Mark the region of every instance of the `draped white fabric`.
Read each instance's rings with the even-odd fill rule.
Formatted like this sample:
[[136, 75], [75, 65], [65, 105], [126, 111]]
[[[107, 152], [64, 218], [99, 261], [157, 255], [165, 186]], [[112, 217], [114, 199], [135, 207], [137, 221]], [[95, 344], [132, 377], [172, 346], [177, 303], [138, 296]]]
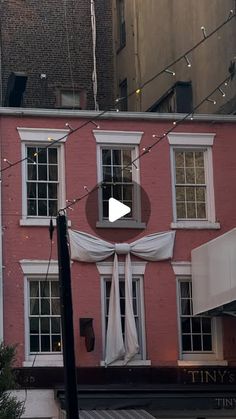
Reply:
[[[130, 254], [149, 261], [158, 261], [172, 258], [175, 234], [174, 231], [151, 234], [129, 244], [125, 243], [115, 244], [110, 243], [99, 238], [83, 232], [73, 230], [69, 230], [71, 257], [72, 260], [76, 260], [82, 262], [98, 262], [104, 260], [114, 254], [114, 259], [110, 297], [106, 341], [106, 350], [105, 363], [108, 365], [116, 360], [123, 359], [125, 364], [132, 359], [139, 351], [138, 339], [133, 310], [132, 287], [132, 266]], [[125, 263], [125, 343], [123, 339], [121, 323], [119, 282], [118, 260], [118, 254], [126, 254]]]

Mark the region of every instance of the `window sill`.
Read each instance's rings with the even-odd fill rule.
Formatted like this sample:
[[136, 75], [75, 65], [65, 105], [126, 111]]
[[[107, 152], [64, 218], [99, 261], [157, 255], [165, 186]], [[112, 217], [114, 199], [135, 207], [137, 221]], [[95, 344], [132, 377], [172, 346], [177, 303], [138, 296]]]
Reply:
[[190, 361], [192, 360], [177, 360], [178, 366], [186, 366], [184, 367], [191, 366], [226, 366], [228, 365], [228, 361], [224, 360], [196, 360]]
[[62, 354], [58, 355], [50, 354], [52, 355], [45, 355], [37, 354], [34, 356], [30, 356], [28, 360], [23, 362], [23, 367], [63, 367], [63, 356]]
[[[149, 360], [142, 360], [138, 359], [140, 360], [134, 360], [130, 361], [126, 364], [124, 364], [122, 360], [118, 361], [115, 361], [107, 366], [107, 367], [122, 366], [124, 367], [129, 366], [149, 366], [151, 365], [151, 361]], [[100, 364], [100, 366], [106, 366], [105, 363], [105, 361], [101, 361]]]
[[113, 229], [111, 228], [128, 229], [145, 229], [146, 227], [146, 223], [139, 222], [131, 220], [122, 220], [124, 221], [118, 220], [112, 223], [104, 220], [105, 221], [99, 221], [96, 223], [96, 227], [99, 228], [108, 228]]
[[[30, 226], [49, 227], [50, 219], [51, 218], [24, 218], [19, 221], [20, 226]], [[56, 219], [55, 217], [51, 220], [53, 220], [53, 226], [56, 226]], [[71, 226], [71, 222], [72, 221], [68, 220], [68, 226]]]
[[200, 221], [178, 221], [176, 222], [172, 222], [171, 224], [171, 228], [174, 229], [212, 229], [216, 230], [221, 228], [221, 226], [219, 222]]

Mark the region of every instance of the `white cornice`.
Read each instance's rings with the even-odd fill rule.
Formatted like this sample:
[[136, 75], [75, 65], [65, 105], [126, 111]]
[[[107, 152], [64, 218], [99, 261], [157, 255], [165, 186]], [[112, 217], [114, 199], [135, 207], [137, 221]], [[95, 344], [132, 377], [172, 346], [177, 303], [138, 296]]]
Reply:
[[[143, 112], [113, 112], [109, 111], [105, 112], [92, 111], [66, 110], [34, 108], [14, 108], [0, 107], [0, 115], [17, 116], [53, 117], [55, 118], [59, 117], [64, 118], [87, 118], [91, 119], [96, 118], [100, 120], [113, 119], [121, 119], [150, 120], [154, 120], [158, 121], [169, 120], [171, 121], [182, 120], [187, 114], [165, 113]], [[191, 122], [217, 122], [221, 123], [230, 122], [236, 123], [236, 115], [208, 114], [194, 114], [194, 118], [192, 121], [192, 114], [185, 120]]]

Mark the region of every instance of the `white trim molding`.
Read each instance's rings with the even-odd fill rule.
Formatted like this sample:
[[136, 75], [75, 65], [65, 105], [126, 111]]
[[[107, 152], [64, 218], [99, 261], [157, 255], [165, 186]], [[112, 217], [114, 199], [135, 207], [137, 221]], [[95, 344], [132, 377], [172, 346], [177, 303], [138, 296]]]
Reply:
[[49, 265], [49, 261], [45, 260], [30, 260], [24, 259], [19, 261], [24, 275], [44, 275], [48, 272], [49, 275], [57, 275], [59, 274], [58, 261], [56, 260], [51, 260]]
[[180, 133], [172, 132], [167, 135], [168, 139], [170, 145], [181, 146], [213, 146], [214, 138], [216, 134], [214, 133]]
[[93, 133], [97, 144], [117, 144], [121, 145], [124, 144], [139, 145], [141, 141], [142, 136], [145, 132], [125, 131], [119, 131], [99, 130], [93, 130]]
[[19, 134], [21, 141], [26, 142], [31, 142], [40, 143], [44, 142], [49, 143], [49, 141], [60, 141], [60, 143], [65, 142], [70, 131], [69, 129], [59, 129], [45, 128], [41, 128], [17, 127], [17, 130]]
[[[111, 275], [112, 273], [113, 266], [113, 262], [108, 262], [104, 261], [106, 262], [97, 262], [96, 264], [98, 271], [100, 275]], [[132, 261], [131, 263], [132, 267], [132, 274], [135, 275], [144, 275], [145, 273], [146, 266], [148, 262], [143, 261], [143, 262], [136, 261]], [[119, 275], [124, 275], [125, 273], [125, 263], [123, 262], [119, 262], [118, 267], [119, 271]]]

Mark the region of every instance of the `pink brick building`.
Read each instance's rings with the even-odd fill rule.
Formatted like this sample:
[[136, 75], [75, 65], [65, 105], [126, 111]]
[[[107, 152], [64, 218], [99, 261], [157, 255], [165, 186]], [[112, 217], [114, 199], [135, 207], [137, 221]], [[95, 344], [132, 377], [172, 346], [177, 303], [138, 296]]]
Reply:
[[[235, 198], [236, 172], [235, 116], [199, 115], [192, 121], [179, 122], [176, 127], [148, 152], [148, 147], [173, 127], [173, 115], [114, 113], [105, 114], [100, 120], [96, 112], [1, 109], [1, 122], [2, 202], [1, 337], [6, 344], [17, 344], [17, 367], [22, 388], [27, 388], [25, 417], [58, 417], [63, 401], [62, 343], [61, 339], [56, 230], [51, 243], [48, 229], [51, 216], [55, 219], [59, 209], [66, 207], [71, 200], [71, 209], [67, 209], [69, 228], [93, 235], [111, 243], [131, 243], [150, 234], [175, 231], [173, 257], [153, 261], [131, 255], [133, 312], [139, 348], [136, 355], [124, 366], [122, 358], [105, 367], [107, 328], [113, 261], [113, 257], [94, 263], [73, 261], [71, 268], [76, 364], [78, 368], [79, 404], [82, 409], [134, 409], [148, 412], [153, 417], [164, 418], [235, 417], [236, 405], [236, 321], [234, 315], [234, 290], [232, 285], [232, 298], [225, 310], [222, 303], [194, 317], [192, 306], [197, 304], [191, 281], [193, 250], [234, 229], [236, 224]], [[133, 210], [129, 216], [113, 224], [108, 221], [108, 199], [112, 196], [130, 206]], [[80, 319], [91, 318], [96, 342], [93, 351], [87, 352], [84, 337], [80, 336]], [[122, 253], [118, 258], [121, 322], [124, 333], [125, 304], [124, 257]], [[76, 203], [72, 202], [94, 188], [100, 181], [103, 187]], [[17, 394], [24, 399], [24, 390]], [[85, 127], [72, 131], [86, 122]], [[195, 279], [200, 276], [197, 268]], [[37, 400], [32, 409], [32, 400]], [[176, 120], [181, 121], [181, 114]]]

